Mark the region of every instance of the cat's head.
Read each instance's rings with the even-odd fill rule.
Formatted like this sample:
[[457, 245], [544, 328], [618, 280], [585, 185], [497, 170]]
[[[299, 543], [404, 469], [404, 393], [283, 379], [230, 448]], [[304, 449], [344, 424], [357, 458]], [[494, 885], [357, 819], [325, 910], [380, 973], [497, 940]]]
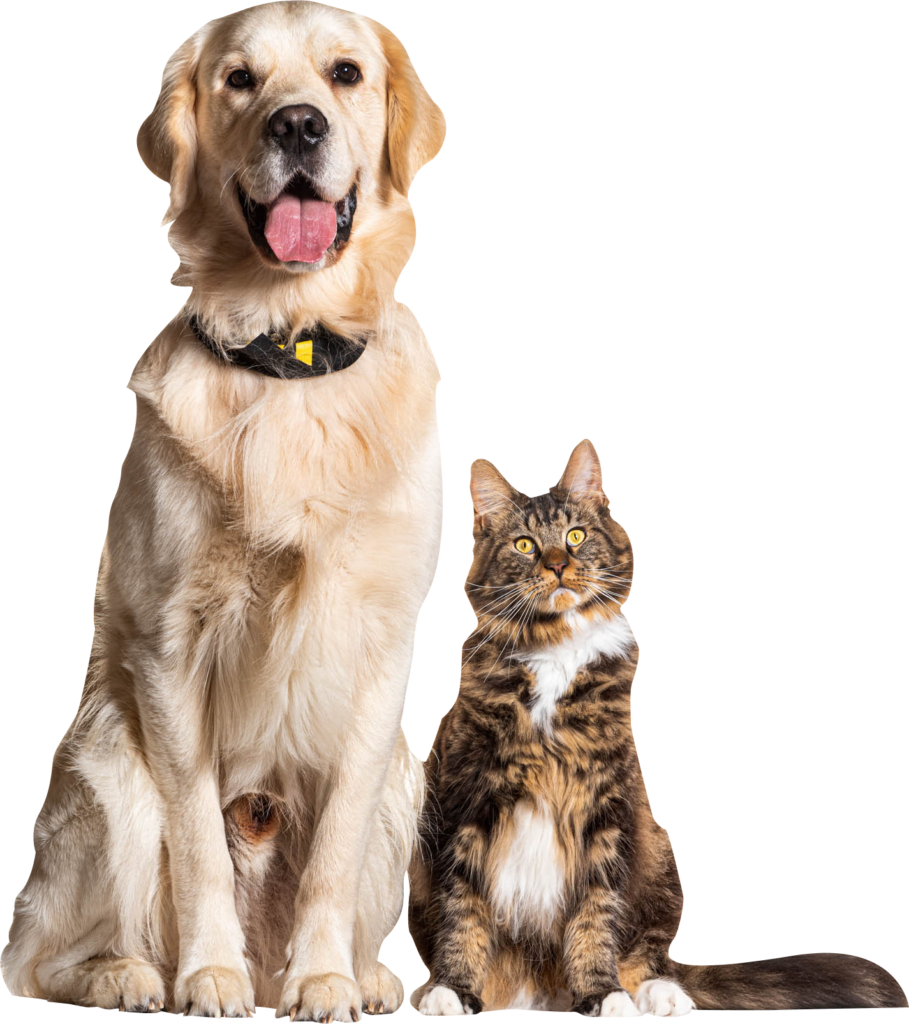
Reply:
[[489, 461], [479, 460], [472, 465], [471, 488], [475, 514], [474, 560], [465, 588], [480, 621], [494, 617], [507, 633], [536, 624], [615, 615], [629, 594], [633, 570], [631, 545], [623, 528], [612, 519], [602, 487], [600, 464], [593, 445], [585, 439], [574, 449], [559, 483], [540, 497], [529, 497], [514, 489]]

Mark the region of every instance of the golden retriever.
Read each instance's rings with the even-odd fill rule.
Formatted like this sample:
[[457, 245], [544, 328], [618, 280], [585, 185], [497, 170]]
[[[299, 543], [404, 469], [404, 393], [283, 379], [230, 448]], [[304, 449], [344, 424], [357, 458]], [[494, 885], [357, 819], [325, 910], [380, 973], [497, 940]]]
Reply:
[[[80, 709], [57, 754], [47, 800], [37, 822], [35, 868], [20, 898], [2, 966], [13, 993], [125, 1010], [177, 1009], [194, 1015], [246, 1016], [258, 1002], [296, 1020], [345, 1021], [398, 1008], [402, 985], [377, 959], [381, 942], [399, 915], [422, 778], [399, 729], [416, 618], [434, 572], [440, 529], [440, 485], [434, 403], [437, 369], [413, 314], [394, 302], [393, 285], [413, 246], [414, 228], [406, 193], [415, 172], [441, 147], [445, 125], [395, 36], [368, 19], [311, 2], [267, 4], [209, 23], [181, 47], [166, 66], [160, 98], [138, 137], [145, 164], [170, 183], [171, 239], [182, 260], [175, 280], [193, 287], [187, 306], [142, 356], [130, 384], [138, 399], [137, 426], [112, 510], [96, 596], [96, 636]], [[343, 371], [301, 380], [281, 380], [231, 364], [231, 354], [262, 332], [291, 337], [318, 325], [359, 342], [361, 356]], [[190, 315], [210, 342], [208, 349], [189, 327]]]

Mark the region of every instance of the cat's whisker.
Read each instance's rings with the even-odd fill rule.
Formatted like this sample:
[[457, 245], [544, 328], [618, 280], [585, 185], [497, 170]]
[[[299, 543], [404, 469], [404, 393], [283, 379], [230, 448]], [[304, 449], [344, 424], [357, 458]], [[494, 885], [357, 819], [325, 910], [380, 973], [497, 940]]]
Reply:
[[[492, 633], [486, 636], [485, 639], [475, 646], [471, 651], [470, 657], [483, 646], [499, 632], [508, 625], [511, 620], [510, 618], [505, 618], [506, 615], [511, 616], [520, 609], [527, 598], [526, 593], [520, 595], [516, 598], [502, 611], [490, 616], [490, 623], [486, 623], [486, 628], [493, 622], [498, 619], [504, 619]], [[482, 623], [471, 635], [471, 637], [479, 633], [485, 628]]]
[[590, 593], [593, 600], [604, 607], [608, 607], [608, 602], [620, 603], [620, 596], [615, 594], [610, 591], [599, 589], [595, 590], [591, 589]]
[[476, 653], [492, 640], [496, 636], [510, 625], [513, 620], [507, 619], [500, 623], [495, 630], [483, 639], [479, 644], [475, 646], [466, 660], [461, 664], [465, 665], [471, 660]]
[[535, 613], [539, 600], [539, 595], [534, 595], [517, 624], [512, 636], [512, 652], [516, 651], [516, 646], [530, 620]]
[[532, 585], [532, 581], [523, 580], [515, 584], [509, 586], [506, 593], [494, 597], [487, 604], [476, 610], [478, 620], [484, 613], [488, 613], [493, 608], [501, 606], [523, 591], [528, 585]]
[[468, 582], [466, 585], [474, 589], [495, 590], [504, 590], [508, 589], [527, 581], [521, 581], [517, 584], [514, 583], [498, 586], [479, 584]]
[[500, 609], [515, 597], [520, 595], [521, 591], [513, 591], [489, 602], [476, 611], [478, 619], [485, 615], [489, 615], [496, 614], [496, 609]]

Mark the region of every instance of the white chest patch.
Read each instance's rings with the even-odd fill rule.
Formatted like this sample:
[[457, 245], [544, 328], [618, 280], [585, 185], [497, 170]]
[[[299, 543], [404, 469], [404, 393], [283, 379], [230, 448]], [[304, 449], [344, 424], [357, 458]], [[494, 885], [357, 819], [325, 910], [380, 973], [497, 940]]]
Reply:
[[547, 809], [522, 799], [513, 809], [509, 846], [503, 853], [495, 879], [491, 896], [498, 921], [516, 934], [526, 929], [545, 930], [551, 927], [562, 905], [565, 879], [553, 818]]
[[569, 639], [560, 643], [526, 655], [516, 655], [515, 659], [522, 662], [534, 677], [531, 719], [536, 727], [547, 732], [551, 729], [551, 720], [558, 702], [568, 690], [579, 672], [602, 656], [625, 657], [634, 645], [634, 638], [628, 623], [621, 614], [607, 620], [599, 619], [591, 623], [585, 621], [578, 625]]

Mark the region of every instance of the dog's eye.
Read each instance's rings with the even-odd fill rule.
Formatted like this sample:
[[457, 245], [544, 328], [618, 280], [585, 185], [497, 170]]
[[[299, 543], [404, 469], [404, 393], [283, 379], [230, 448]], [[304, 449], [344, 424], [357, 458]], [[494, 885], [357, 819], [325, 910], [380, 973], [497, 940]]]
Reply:
[[333, 72], [333, 78], [345, 84], [352, 84], [358, 81], [361, 76], [361, 72], [357, 66], [348, 62], [342, 62], [337, 65]]
[[520, 552], [524, 554], [531, 554], [536, 550], [536, 546], [533, 540], [527, 537], [523, 537], [516, 540], [514, 543], [515, 548]]
[[227, 79], [227, 85], [235, 89], [247, 89], [253, 86], [253, 78], [247, 70], [243, 69], [238, 69], [231, 72]]

